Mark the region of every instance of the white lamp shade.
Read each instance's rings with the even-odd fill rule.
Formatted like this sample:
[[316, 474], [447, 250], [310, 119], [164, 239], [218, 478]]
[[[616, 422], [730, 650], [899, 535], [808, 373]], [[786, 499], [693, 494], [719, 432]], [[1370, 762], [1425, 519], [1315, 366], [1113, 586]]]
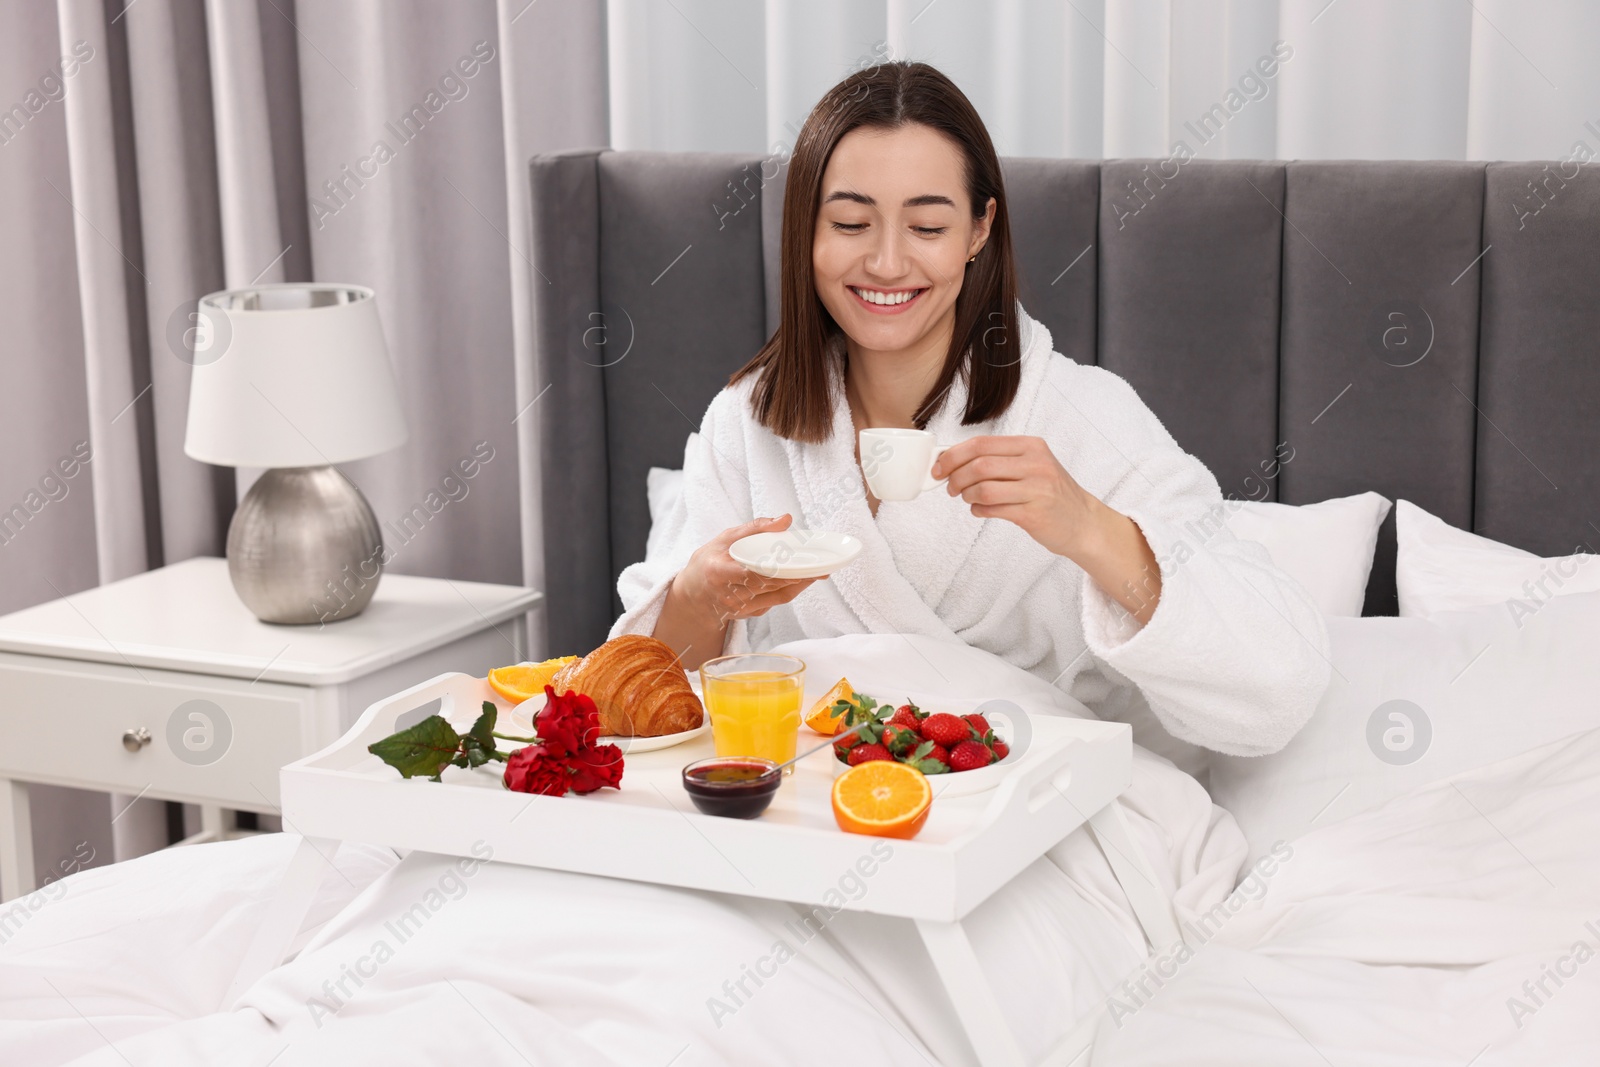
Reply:
[[184, 452], [194, 459], [223, 466], [281, 468], [336, 464], [377, 454], [401, 445], [408, 437], [372, 289], [344, 284], [294, 283], [222, 291], [200, 298], [188, 349], [193, 365]]

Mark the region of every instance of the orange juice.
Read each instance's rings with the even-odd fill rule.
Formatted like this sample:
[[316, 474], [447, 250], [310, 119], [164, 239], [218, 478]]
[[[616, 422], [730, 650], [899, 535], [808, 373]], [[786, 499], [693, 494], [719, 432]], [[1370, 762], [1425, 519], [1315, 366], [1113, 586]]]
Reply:
[[703, 698], [711, 720], [714, 748], [718, 757], [741, 756], [764, 758], [782, 763], [794, 757], [802, 713], [804, 664], [796, 658], [778, 655], [756, 654], [722, 657], [701, 667]]

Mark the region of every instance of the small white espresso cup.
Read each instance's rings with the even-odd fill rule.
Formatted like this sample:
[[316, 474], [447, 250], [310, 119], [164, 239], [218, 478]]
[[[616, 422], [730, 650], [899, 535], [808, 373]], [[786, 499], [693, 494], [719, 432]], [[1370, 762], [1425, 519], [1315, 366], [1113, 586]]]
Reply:
[[870, 428], [859, 431], [859, 444], [862, 468], [871, 492], [881, 501], [908, 501], [941, 484], [943, 480], [934, 478], [931, 472], [933, 465], [947, 447], [938, 445], [933, 434], [922, 430], [907, 428]]

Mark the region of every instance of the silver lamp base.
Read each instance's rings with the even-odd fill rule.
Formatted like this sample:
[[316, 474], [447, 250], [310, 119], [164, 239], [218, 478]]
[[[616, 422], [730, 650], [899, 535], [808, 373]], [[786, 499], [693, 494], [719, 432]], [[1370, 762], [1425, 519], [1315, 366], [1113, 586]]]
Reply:
[[229, 527], [226, 553], [231, 581], [240, 599], [263, 622], [285, 624], [323, 623], [357, 616], [370, 602], [382, 573], [383, 543], [377, 518], [360, 491], [333, 466], [269, 469], [256, 481], [236, 510]]

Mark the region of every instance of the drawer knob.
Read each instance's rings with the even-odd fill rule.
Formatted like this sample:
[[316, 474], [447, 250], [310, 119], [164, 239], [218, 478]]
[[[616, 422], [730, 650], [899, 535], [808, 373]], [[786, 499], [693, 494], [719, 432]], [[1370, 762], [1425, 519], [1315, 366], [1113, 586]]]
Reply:
[[122, 737], [122, 744], [129, 752], [137, 752], [145, 746], [151, 743], [152, 737], [147, 728], [143, 726], [125, 731]]

